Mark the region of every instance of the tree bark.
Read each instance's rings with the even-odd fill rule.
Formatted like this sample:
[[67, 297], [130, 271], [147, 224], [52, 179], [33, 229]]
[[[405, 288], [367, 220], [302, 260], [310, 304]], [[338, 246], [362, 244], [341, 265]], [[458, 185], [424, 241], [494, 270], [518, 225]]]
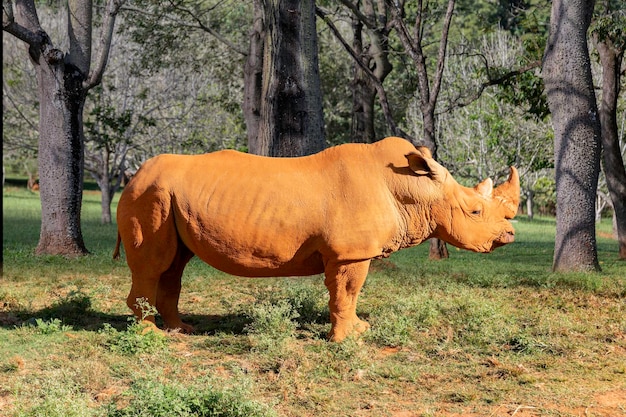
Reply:
[[557, 226], [553, 267], [553, 271], [596, 271], [600, 269], [597, 255], [595, 225], [595, 202], [600, 164], [600, 125], [592, 81], [590, 61], [586, 36], [590, 23], [594, 4], [593, 0], [553, 0], [552, 7], [549, 38], [543, 60], [543, 74], [548, 103], [551, 112], [555, 138], [555, 162], [557, 202]]
[[618, 50], [610, 39], [596, 40], [596, 46], [602, 66], [602, 98], [599, 109], [603, 155], [603, 166], [609, 192], [613, 206], [619, 249], [619, 259], [626, 259], [626, 170], [620, 150], [617, 119], [617, 101], [620, 89], [620, 71], [624, 50]]
[[[354, 142], [371, 143], [375, 141], [374, 117], [374, 100], [376, 92], [371, 86], [371, 82], [368, 76], [359, 65], [354, 63], [354, 75], [352, 85], [352, 108], [351, 137]], [[353, 17], [352, 21], [353, 35], [353, 48], [356, 56], [363, 57], [363, 24], [358, 18]]]
[[[15, 36], [28, 44], [30, 57], [36, 70], [40, 108], [39, 129], [38, 165], [40, 180], [40, 196], [42, 211], [42, 219], [39, 242], [35, 254], [75, 256], [87, 254], [81, 230], [81, 217], [84, 165], [83, 110], [88, 89], [100, 82], [109, 51], [102, 50], [94, 71], [90, 73], [92, 19], [92, 1], [68, 1], [68, 21], [69, 53], [65, 54], [54, 46], [45, 31], [41, 27], [33, 0], [21, 0], [14, 5], [9, 1], [3, 1], [3, 30]], [[122, 1], [109, 0], [104, 17], [102, 44], [109, 46], [114, 22]]]
[[[342, 0], [343, 4], [349, 7], [353, 12], [352, 18], [353, 38], [353, 53], [361, 62], [354, 62], [353, 97], [353, 108], [352, 115], [351, 136], [355, 142], [371, 143], [379, 139], [376, 135], [374, 122], [375, 116], [375, 103], [377, 92], [376, 84], [381, 85], [392, 70], [392, 66], [389, 60], [388, 36], [391, 28], [387, 26], [387, 6], [384, 0], [363, 0], [362, 5], [362, 11], [358, 8], [361, 2], [353, 3], [348, 0]], [[364, 47], [363, 38], [366, 34], [368, 39], [368, 45]], [[369, 75], [363, 68], [370, 68]]]
[[257, 138], [248, 146], [251, 153], [272, 156], [300, 156], [320, 152], [325, 146], [321, 90], [319, 72], [314, 0], [272, 0], [265, 3], [265, 35], [263, 53], [263, 77], [260, 108], [260, 120]]
[[264, 11], [260, 0], [254, 0], [253, 23], [249, 34], [250, 42], [244, 69], [244, 97], [243, 110], [247, 133], [248, 144], [248, 148], [251, 153], [258, 154], [263, 151], [261, 149], [261, 144], [257, 143], [258, 139], [259, 126], [261, 122], [261, 98], [262, 94], [264, 43], [265, 36], [264, 15]]
[[36, 249], [36, 254], [44, 254], [74, 256], [88, 253], [84, 243], [80, 222], [82, 202], [84, 151], [82, 115], [86, 95], [82, 89], [83, 75], [77, 68], [65, 64], [62, 60], [50, 62], [42, 56], [36, 66], [40, 101], [40, 108], [38, 166], [40, 177], [40, 195], [42, 211], [42, 220], [39, 242]]

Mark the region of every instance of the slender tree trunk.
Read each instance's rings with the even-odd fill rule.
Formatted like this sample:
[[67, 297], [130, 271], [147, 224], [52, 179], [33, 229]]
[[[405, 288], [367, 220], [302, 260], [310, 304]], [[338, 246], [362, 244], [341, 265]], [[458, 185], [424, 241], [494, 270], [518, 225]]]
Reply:
[[617, 120], [617, 103], [620, 87], [620, 69], [624, 51], [618, 50], [608, 38], [595, 43], [603, 69], [602, 86], [602, 98], [599, 109], [602, 135], [603, 161], [603, 166], [609, 192], [613, 206], [619, 249], [619, 259], [626, 259], [626, 168], [620, 151]]
[[314, 0], [271, 0], [265, 3], [265, 37], [263, 53], [263, 84], [260, 108], [260, 123], [254, 147], [249, 150], [254, 153], [272, 156], [299, 156], [320, 152], [325, 146], [322, 100], [319, 72]]
[[534, 199], [534, 191], [527, 189], [526, 192], [527, 201], [526, 202], [527, 213], [528, 219], [532, 221], [534, 217], [534, 211], [533, 207]]
[[102, 151], [102, 163], [100, 167], [100, 172], [97, 179], [99, 187], [101, 191], [101, 224], [112, 224], [111, 205], [112, 197], [115, 189], [110, 180], [110, 155], [111, 153], [106, 145]]
[[600, 125], [592, 81], [590, 61], [586, 35], [590, 24], [594, 2], [589, 0], [553, 0], [549, 36], [543, 62], [543, 74], [548, 102], [552, 117], [555, 139], [556, 184], [557, 200], [557, 224], [553, 270], [558, 271], [586, 271], [599, 270], [596, 244], [595, 223], [595, 203], [600, 165]]

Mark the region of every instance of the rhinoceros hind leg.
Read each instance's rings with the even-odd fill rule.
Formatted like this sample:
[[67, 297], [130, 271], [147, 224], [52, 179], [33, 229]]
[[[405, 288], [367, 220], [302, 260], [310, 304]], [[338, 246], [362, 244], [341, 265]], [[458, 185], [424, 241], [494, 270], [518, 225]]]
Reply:
[[356, 314], [356, 307], [359, 294], [364, 283], [369, 269], [370, 260], [345, 263], [338, 263], [328, 262], [325, 271], [325, 284], [329, 291], [330, 295], [329, 306], [332, 326], [328, 336], [329, 340], [339, 342], [345, 339], [347, 336], [355, 334], [357, 335], [365, 331], [370, 327], [368, 323], [358, 318]]
[[185, 333], [189, 333], [193, 332], [193, 327], [183, 323], [179, 316], [178, 305], [181, 289], [181, 280], [184, 268], [189, 261], [194, 255], [183, 243], [179, 241], [176, 255], [170, 267], [160, 277], [158, 284], [156, 303], [157, 310], [163, 319], [166, 328], [171, 329], [178, 329]]

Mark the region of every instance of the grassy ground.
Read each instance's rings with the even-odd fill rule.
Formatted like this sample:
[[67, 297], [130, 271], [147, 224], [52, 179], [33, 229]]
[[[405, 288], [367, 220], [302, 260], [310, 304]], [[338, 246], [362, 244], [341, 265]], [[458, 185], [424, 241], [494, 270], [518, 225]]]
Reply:
[[329, 329], [326, 291], [320, 276], [294, 279], [243, 279], [222, 274], [194, 259], [185, 271], [180, 307], [186, 321], [196, 326], [198, 333], [190, 336], [145, 334], [129, 319], [124, 300], [131, 280], [125, 263], [110, 260], [117, 228], [99, 224], [99, 194], [89, 191], [84, 199], [83, 229], [90, 256], [70, 261], [56, 257], [33, 257], [33, 251], [38, 239], [40, 216], [38, 195], [11, 187], [3, 192], [3, 277], [0, 281], [0, 414], [10, 416], [390, 416], [626, 416], [626, 263], [617, 261], [617, 243], [610, 239], [610, 224], [599, 226], [599, 253], [603, 272], [598, 274], [551, 274], [554, 220], [516, 221], [517, 242], [486, 256], [452, 249], [449, 261], [428, 262], [425, 246], [406, 250], [373, 264], [357, 310], [373, 327], [363, 338], [334, 345], [323, 338]]

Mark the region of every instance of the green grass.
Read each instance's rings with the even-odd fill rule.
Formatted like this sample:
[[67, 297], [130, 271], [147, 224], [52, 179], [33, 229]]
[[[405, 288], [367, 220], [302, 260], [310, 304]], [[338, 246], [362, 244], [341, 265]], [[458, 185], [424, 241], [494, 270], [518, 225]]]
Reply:
[[427, 248], [421, 246], [397, 253], [387, 260], [374, 262], [359, 302], [358, 313], [373, 326], [362, 338], [335, 344], [324, 341], [329, 328], [326, 290], [321, 276], [281, 279], [247, 279], [228, 276], [194, 259], [185, 270], [180, 306], [184, 320], [198, 328], [195, 335], [145, 333], [130, 317], [124, 300], [131, 285], [127, 265], [110, 259], [116, 238], [116, 225], [100, 225], [99, 194], [90, 191], [84, 195], [83, 234], [91, 255], [77, 259], [33, 256], [39, 233], [40, 213], [38, 194], [9, 187], [3, 197], [3, 274], [0, 285], [0, 414], [10, 416], [123, 416], [160, 415], [277, 416], [510, 415], [524, 407], [538, 415], [570, 416], [587, 415], [626, 415], [626, 263], [617, 260], [617, 243], [609, 238], [610, 222], [599, 224], [598, 247], [602, 273], [552, 274], [554, 219], [516, 220], [517, 241], [485, 256], [451, 248], [450, 260], [427, 261]]

